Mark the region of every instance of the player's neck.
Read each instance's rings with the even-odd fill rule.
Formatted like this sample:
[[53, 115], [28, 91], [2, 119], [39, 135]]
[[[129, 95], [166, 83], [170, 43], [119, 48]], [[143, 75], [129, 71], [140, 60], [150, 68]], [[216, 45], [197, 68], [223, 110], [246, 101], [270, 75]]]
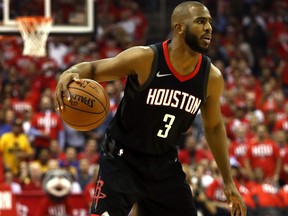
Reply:
[[195, 69], [196, 66], [198, 62], [199, 58], [201, 54], [197, 52], [192, 51], [186, 45], [179, 43], [176, 42], [178, 41], [171, 41], [168, 45], [169, 58], [173, 66], [179, 74], [183, 75], [187, 75], [188, 74]]

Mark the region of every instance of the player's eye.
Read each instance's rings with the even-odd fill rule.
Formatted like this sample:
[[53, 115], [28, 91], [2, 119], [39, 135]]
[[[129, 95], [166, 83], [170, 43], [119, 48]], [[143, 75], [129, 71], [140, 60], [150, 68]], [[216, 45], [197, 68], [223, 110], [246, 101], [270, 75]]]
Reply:
[[197, 23], [200, 24], [204, 24], [206, 22], [203, 20], [198, 20]]

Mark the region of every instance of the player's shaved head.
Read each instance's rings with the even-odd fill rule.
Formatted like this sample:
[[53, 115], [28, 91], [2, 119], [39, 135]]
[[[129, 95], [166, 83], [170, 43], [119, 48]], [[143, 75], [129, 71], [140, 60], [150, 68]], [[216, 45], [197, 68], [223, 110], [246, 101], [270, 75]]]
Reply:
[[191, 12], [190, 9], [194, 7], [204, 7], [206, 6], [201, 3], [196, 1], [187, 1], [178, 5], [174, 10], [171, 17], [171, 24], [172, 30], [174, 29], [175, 25], [175, 23], [180, 22], [184, 22], [184, 20], [191, 16]]

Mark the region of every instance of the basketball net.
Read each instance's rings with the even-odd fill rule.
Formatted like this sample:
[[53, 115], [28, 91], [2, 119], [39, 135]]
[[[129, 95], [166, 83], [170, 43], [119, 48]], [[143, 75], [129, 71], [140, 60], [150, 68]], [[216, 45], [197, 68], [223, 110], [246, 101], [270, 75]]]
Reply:
[[33, 56], [40, 57], [46, 56], [46, 42], [51, 29], [52, 23], [53, 22], [52, 18], [48, 17], [34, 16], [30, 16], [28, 17], [20, 17], [16, 18], [16, 19], [20, 33], [24, 43], [23, 55]]

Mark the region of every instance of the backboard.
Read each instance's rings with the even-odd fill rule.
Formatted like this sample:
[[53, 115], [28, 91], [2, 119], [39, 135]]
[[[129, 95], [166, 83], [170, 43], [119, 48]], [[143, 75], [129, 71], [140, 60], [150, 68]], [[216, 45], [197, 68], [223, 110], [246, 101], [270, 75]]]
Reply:
[[19, 32], [15, 18], [23, 16], [38, 16], [53, 17], [53, 24], [51, 28], [51, 33], [72, 33], [77, 34], [86, 33], [90, 33], [94, 31], [94, 8], [95, 0], [0, 0], [0, 33], [17, 33]]

